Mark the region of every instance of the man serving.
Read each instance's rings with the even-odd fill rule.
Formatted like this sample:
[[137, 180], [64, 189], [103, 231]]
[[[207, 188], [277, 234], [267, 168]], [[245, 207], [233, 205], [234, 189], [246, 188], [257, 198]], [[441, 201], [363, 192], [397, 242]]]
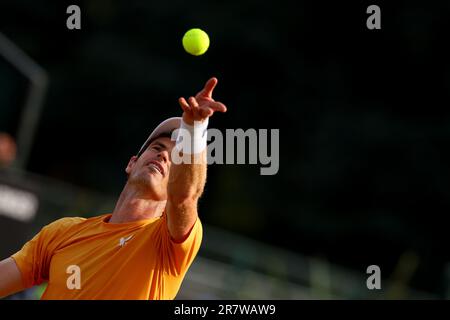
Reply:
[[[211, 78], [197, 95], [188, 99], [180, 98], [179, 103], [183, 111], [182, 117], [176, 117], [165, 120], [155, 128], [137, 154], [131, 158], [125, 169], [128, 179], [112, 213], [91, 218], [62, 218], [46, 226], [17, 253], [0, 262], [0, 298], [44, 282], [49, 282], [41, 299], [174, 299], [185, 275], [199, 250], [202, 239], [202, 226], [197, 214], [197, 204], [205, 186], [207, 169], [206, 152], [206, 130], [209, 118], [216, 112], [226, 112], [225, 105], [212, 99], [212, 93], [217, 83], [217, 78]], [[172, 154], [178, 158], [190, 161], [172, 161]]]

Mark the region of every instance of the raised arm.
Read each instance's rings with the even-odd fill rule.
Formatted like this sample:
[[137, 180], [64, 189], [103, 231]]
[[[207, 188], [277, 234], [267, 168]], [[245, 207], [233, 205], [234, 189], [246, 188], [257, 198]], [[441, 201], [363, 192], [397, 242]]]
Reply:
[[[197, 218], [197, 202], [203, 191], [206, 181], [207, 162], [205, 149], [200, 154], [192, 155], [190, 163], [172, 163], [170, 173], [168, 185], [167, 220], [169, 232], [174, 240], [180, 242], [186, 238], [193, 226]], [[204, 88], [194, 97], [190, 97], [187, 101], [183, 97], [179, 99], [179, 103], [183, 111], [183, 122], [190, 126], [194, 126], [194, 122], [201, 122], [203, 123], [217, 111], [222, 112], [226, 112], [226, 108], [224, 104], [216, 101], [212, 98], [212, 93], [218, 81], [216, 78], [211, 78], [206, 83]]]
[[0, 298], [2, 298], [15, 293], [24, 290], [22, 281], [21, 274], [15, 262], [12, 258], [7, 258], [7, 259], [0, 261]]

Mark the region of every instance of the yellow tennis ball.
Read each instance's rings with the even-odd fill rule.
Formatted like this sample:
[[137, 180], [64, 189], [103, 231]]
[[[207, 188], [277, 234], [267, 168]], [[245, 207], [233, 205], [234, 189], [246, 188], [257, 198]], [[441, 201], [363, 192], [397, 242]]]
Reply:
[[186, 32], [183, 37], [182, 42], [184, 49], [189, 53], [193, 55], [198, 56], [204, 54], [207, 50], [209, 46], [210, 42], [209, 38], [207, 33], [202, 30], [197, 28], [193, 28]]

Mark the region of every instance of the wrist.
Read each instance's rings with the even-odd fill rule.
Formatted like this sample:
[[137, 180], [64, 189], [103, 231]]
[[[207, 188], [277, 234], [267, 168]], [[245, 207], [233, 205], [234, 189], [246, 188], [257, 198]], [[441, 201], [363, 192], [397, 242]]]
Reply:
[[202, 121], [193, 121], [192, 124], [187, 123], [183, 117], [178, 133], [175, 147], [184, 154], [198, 154], [204, 151], [207, 147], [207, 136], [208, 118]]

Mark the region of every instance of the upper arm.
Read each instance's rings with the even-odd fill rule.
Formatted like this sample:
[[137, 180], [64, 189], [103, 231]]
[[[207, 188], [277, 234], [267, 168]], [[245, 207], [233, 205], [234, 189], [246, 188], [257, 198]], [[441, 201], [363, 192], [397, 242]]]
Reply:
[[[69, 218], [64, 218], [53, 222], [45, 227], [29, 241], [17, 252], [10, 257], [20, 272], [22, 279], [24, 288], [28, 288], [46, 281], [49, 279], [50, 265], [53, 254], [64, 239], [67, 234], [68, 229], [76, 220]], [[10, 269], [14, 269], [7, 258], [6, 262]]]
[[13, 258], [8, 258], [0, 261], [0, 298], [13, 294], [24, 289], [21, 273]]
[[188, 235], [196, 221], [198, 216], [197, 211], [197, 200], [192, 200], [179, 203], [168, 202], [167, 207], [167, 225], [170, 235], [175, 242], [182, 242]]
[[195, 258], [200, 248], [202, 242], [203, 232], [202, 224], [199, 218], [196, 220], [186, 236], [181, 240], [174, 240], [174, 237], [170, 233], [166, 226], [168, 226], [167, 221], [168, 215], [164, 214], [162, 217], [160, 228], [161, 242], [160, 241], [161, 266], [170, 277], [177, 277], [184, 275]]

